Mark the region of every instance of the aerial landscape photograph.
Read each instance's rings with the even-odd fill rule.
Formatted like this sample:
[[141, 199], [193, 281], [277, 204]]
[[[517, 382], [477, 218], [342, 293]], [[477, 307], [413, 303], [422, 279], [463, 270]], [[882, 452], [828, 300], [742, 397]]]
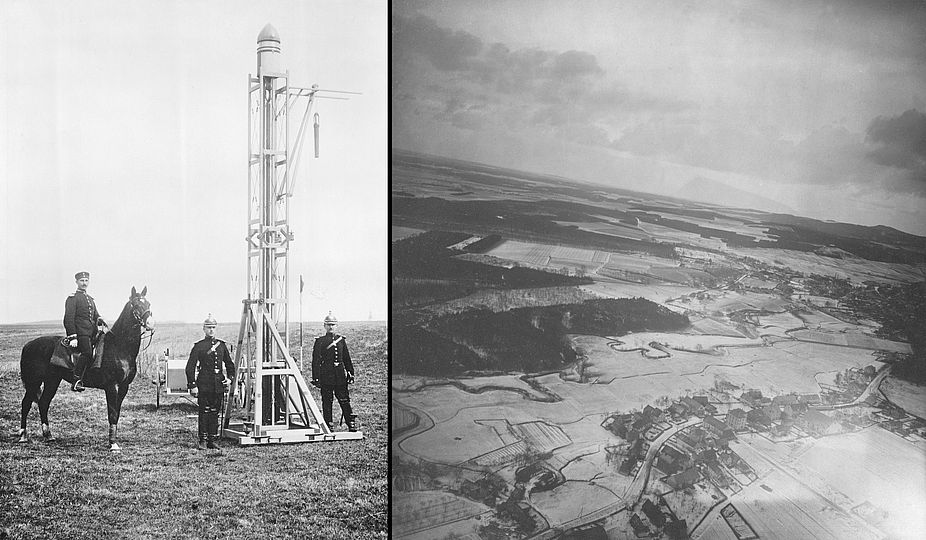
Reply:
[[926, 538], [926, 91], [926, 5], [915, 1], [500, 2], [397, 1], [391, 6], [391, 412], [391, 536], [401, 539], [891, 539]]

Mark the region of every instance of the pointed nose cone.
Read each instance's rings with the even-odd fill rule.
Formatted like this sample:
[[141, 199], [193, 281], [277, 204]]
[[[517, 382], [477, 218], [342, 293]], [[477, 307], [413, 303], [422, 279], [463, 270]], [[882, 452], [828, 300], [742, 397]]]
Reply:
[[258, 56], [258, 73], [265, 72], [281, 72], [281, 42], [280, 37], [277, 31], [272, 25], [267, 23], [258, 36], [257, 50]]
[[274, 41], [278, 43], [280, 42], [279, 34], [272, 24], [267, 23], [260, 33], [258, 37], [258, 43], [265, 41]]

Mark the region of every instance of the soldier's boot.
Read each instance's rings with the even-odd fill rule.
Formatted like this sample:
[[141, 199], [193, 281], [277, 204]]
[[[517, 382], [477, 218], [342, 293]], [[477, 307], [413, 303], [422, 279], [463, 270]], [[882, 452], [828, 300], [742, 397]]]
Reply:
[[72, 386], [72, 391], [77, 392], [81, 392], [86, 389], [83, 383], [83, 378], [86, 370], [87, 362], [83, 354], [78, 354], [74, 362], [74, 374], [75, 380]]
[[217, 414], [213, 413], [207, 417], [207, 448], [217, 450], [220, 448], [216, 443], [218, 430], [218, 419]]

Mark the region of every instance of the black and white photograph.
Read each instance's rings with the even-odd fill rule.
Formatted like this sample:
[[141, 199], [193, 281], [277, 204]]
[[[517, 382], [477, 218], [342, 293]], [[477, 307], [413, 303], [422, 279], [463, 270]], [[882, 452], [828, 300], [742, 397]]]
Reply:
[[0, 539], [308, 538], [368, 539], [388, 537], [388, 491], [389, 5], [380, 1], [219, 1], [81, 0], [70, 2], [9, 0], [0, 3], [0, 409]]
[[497, 1], [394, 1], [391, 6], [390, 440], [392, 537], [401, 540], [460, 539], [926, 539], [926, 18], [926, 4], [919, 0]]

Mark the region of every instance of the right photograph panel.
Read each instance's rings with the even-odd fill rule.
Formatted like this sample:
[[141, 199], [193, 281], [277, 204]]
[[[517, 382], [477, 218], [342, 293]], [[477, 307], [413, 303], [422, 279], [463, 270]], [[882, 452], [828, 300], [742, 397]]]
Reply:
[[728, 2], [430, 2], [397, 0], [391, 7], [391, 382], [392, 536], [402, 540], [536, 538], [845, 539], [926, 538], [926, 91], [926, 11], [919, 2], [742, 1]]

